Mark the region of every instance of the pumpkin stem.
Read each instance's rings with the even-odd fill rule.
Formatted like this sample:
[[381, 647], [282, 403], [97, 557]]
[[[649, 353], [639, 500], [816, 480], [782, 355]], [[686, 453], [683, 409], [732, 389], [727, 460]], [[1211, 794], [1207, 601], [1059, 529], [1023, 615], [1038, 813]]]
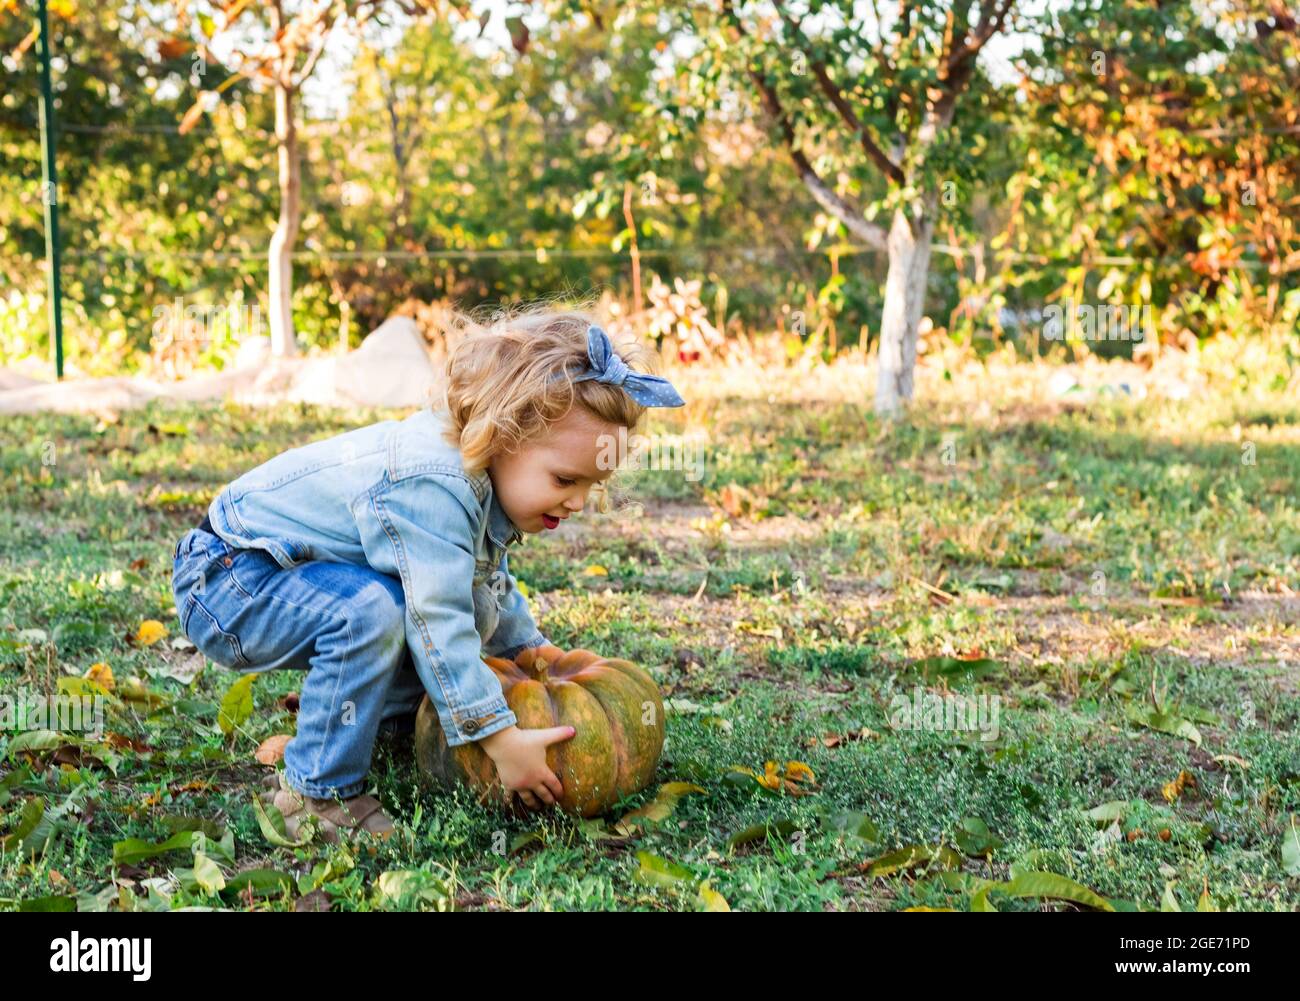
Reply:
[[545, 658], [539, 656], [534, 661], [532, 667], [533, 679], [545, 683], [548, 679], [547, 670], [549, 665]]

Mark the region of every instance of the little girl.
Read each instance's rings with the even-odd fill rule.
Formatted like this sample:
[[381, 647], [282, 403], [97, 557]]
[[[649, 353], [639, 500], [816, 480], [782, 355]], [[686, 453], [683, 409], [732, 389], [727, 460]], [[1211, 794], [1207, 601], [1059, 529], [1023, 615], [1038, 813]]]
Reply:
[[538, 629], [508, 567], [507, 549], [525, 534], [551, 530], [582, 508], [592, 486], [613, 473], [607, 444], [637, 429], [648, 407], [685, 403], [667, 380], [647, 372], [656, 356], [640, 343], [615, 346], [586, 314], [533, 308], [502, 317], [485, 329], [461, 319], [465, 334], [448, 358], [442, 406], [360, 428], [285, 452], [232, 481], [213, 501], [202, 523], [179, 540], [174, 553], [173, 591], [183, 631], [209, 659], [246, 673], [293, 667], [308, 671], [300, 692], [296, 735], [284, 748], [284, 769], [268, 782], [291, 837], [308, 814], [331, 842], [343, 827], [387, 838], [394, 826], [373, 796], [363, 794], [377, 732], [410, 732], [420, 700], [427, 691], [450, 746], [480, 740], [506, 790], [515, 791], [530, 809], [553, 803], [563, 787], [546, 763], [547, 746], [574, 736], [571, 726], [522, 731], [483, 655], [512, 658], [522, 650], [549, 642]]

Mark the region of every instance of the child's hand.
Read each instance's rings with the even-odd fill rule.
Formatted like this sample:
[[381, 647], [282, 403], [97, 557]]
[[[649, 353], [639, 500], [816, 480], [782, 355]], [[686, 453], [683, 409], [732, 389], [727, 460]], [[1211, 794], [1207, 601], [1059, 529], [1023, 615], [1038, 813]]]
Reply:
[[566, 726], [524, 730], [512, 725], [481, 740], [480, 744], [495, 764], [499, 779], [507, 791], [517, 791], [526, 806], [534, 810], [540, 806], [538, 799], [551, 806], [563, 793], [562, 783], [546, 764], [546, 748], [552, 744], [572, 738], [575, 732], [574, 727]]

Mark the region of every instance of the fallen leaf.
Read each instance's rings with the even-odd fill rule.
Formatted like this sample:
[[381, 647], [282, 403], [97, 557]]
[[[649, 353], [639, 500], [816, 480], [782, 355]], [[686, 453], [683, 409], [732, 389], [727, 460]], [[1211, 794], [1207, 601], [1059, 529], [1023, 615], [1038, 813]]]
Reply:
[[624, 815], [613, 827], [614, 831], [623, 836], [630, 836], [645, 820], [662, 821], [672, 814], [679, 800], [685, 795], [706, 792], [702, 787], [686, 782], [668, 782], [660, 786], [653, 801]]
[[944, 845], [934, 848], [922, 845], [912, 845], [886, 854], [875, 859], [862, 863], [859, 867], [870, 878], [887, 876], [933, 862], [941, 869], [959, 869], [962, 863], [961, 855]]
[[707, 880], [699, 886], [698, 900], [702, 909], [707, 912], [730, 912], [731, 908], [725, 898], [718, 892], [710, 887]]
[[1067, 900], [1100, 910], [1110, 912], [1116, 910], [1110, 903], [1088, 888], [1074, 881], [1055, 873], [1029, 871], [1016, 874], [1009, 883], [997, 887], [1000, 891], [1014, 897], [1039, 897]]
[[278, 734], [267, 738], [260, 744], [255, 753], [255, 758], [261, 763], [268, 766], [273, 766], [283, 759], [285, 745], [292, 739], [292, 735], [284, 734]]
[[168, 630], [162, 623], [156, 620], [144, 620], [134, 637], [134, 642], [142, 646], [148, 646], [154, 644], [168, 635]]
[[136, 753], [151, 753], [153, 748], [146, 743], [119, 733], [110, 731], [105, 733], [104, 740], [109, 746], [122, 749], [128, 749]]
[[1290, 814], [1288, 827], [1284, 833], [1281, 854], [1282, 868], [1291, 876], [1300, 876], [1300, 827], [1295, 814]]
[[84, 677], [97, 683], [107, 691], [112, 691], [114, 687], [114, 677], [110, 666], [104, 662], [97, 662], [88, 669]]
[[1186, 787], [1196, 788], [1196, 781], [1194, 776], [1185, 770], [1181, 770], [1176, 779], [1165, 784], [1162, 788], [1162, 793], [1167, 802], [1172, 803], [1180, 797]]
[[633, 878], [637, 881], [647, 885], [671, 888], [693, 878], [693, 873], [683, 866], [647, 852], [641, 851], [635, 853], [640, 865]]
[[256, 674], [246, 674], [230, 685], [222, 699], [218, 716], [218, 723], [222, 732], [228, 736], [252, 714], [253, 707], [252, 687]]

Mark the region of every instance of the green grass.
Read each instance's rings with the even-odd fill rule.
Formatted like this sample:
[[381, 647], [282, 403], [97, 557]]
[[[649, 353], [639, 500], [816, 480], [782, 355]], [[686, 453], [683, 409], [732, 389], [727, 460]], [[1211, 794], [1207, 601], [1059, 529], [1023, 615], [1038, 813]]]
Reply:
[[[250, 800], [265, 769], [252, 755], [262, 740], [295, 726], [279, 699], [302, 683], [293, 671], [256, 676], [253, 713], [228, 737], [217, 727], [218, 704], [237, 675], [208, 662], [190, 681], [168, 677], [196, 655], [170, 646], [179, 632], [169, 582], [171, 549], [226, 481], [286, 448], [401, 412], [152, 407], [111, 420], [55, 415], [6, 419], [0, 473], [0, 695], [37, 694], [104, 661], [124, 698], [106, 719], [110, 744], [22, 751], [16, 730], [0, 731], [0, 837], [44, 805], [41, 823], [0, 855], [0, 906], [295, 908], [328, 899], [335, 909], [696, 909], [704, 882], [734, 909], [882, 910], [914, 906], [1076, 909], [1068, 900], [978, 890], [1028, 871], [1054, 872], [1121, 908], [1295, 910], [1300, 904], [1300, 860], [1283, 851], [1300, 804], [1300, 511], [1300, 407], [1288, 400], [1230, 398], [1027, 413], [1009, 407], [977, 422], [958, 399], [922, 409], [911, 426], [882, 427], [860, 407], [839, 403], [785, 405], [731, 398], [716, 401], [702, 480], [656, 469], [624, 473], [616, 500], [642, 502], [644, 516], [586, 514], [557, 534], [531, 537], [511, 555], [553, 641], [632, 658], [652, 671], [669, 701], [668, 745], [654, 786], [596, 823], [551, 816], [512, 822], [478, 808], [466, 794], [422, 791], [401, 743], [379, 747], [371, 776], [400, 833], [377, 849], [275, 848], [260, 831]], [[894, 702], [918, 689], [1000, 700], [997, 740], [962, 731], [891, 727]], [[671, 781], [697, 785], [662, 819], [619, 834], [614, 823]], [[806, 763], [816, 784], [773, 793], [734, 767], [763, 771], [765, 761]], [[200, 828], [207, 842], [135, 862], [114, 862], [114, 846], [133, 838], [155, 843]], [[290, 891], [210, 892], [212, 863], [230, 885], [242, 871], [275, 870], [293, 877]], [[144, 619], [162, 620], [171, 635], [143, 648], [129, 640]], [[870, 863], [908, 846], [926, 847], [895, 869]], [[1184, 771], [1193, 779], [1171, 803], [1161, 791]], [[655, 428], [680, 432], [684, 415], [671, 412]], [[1114, 825], [1085, 813], [1110, 802]]]

